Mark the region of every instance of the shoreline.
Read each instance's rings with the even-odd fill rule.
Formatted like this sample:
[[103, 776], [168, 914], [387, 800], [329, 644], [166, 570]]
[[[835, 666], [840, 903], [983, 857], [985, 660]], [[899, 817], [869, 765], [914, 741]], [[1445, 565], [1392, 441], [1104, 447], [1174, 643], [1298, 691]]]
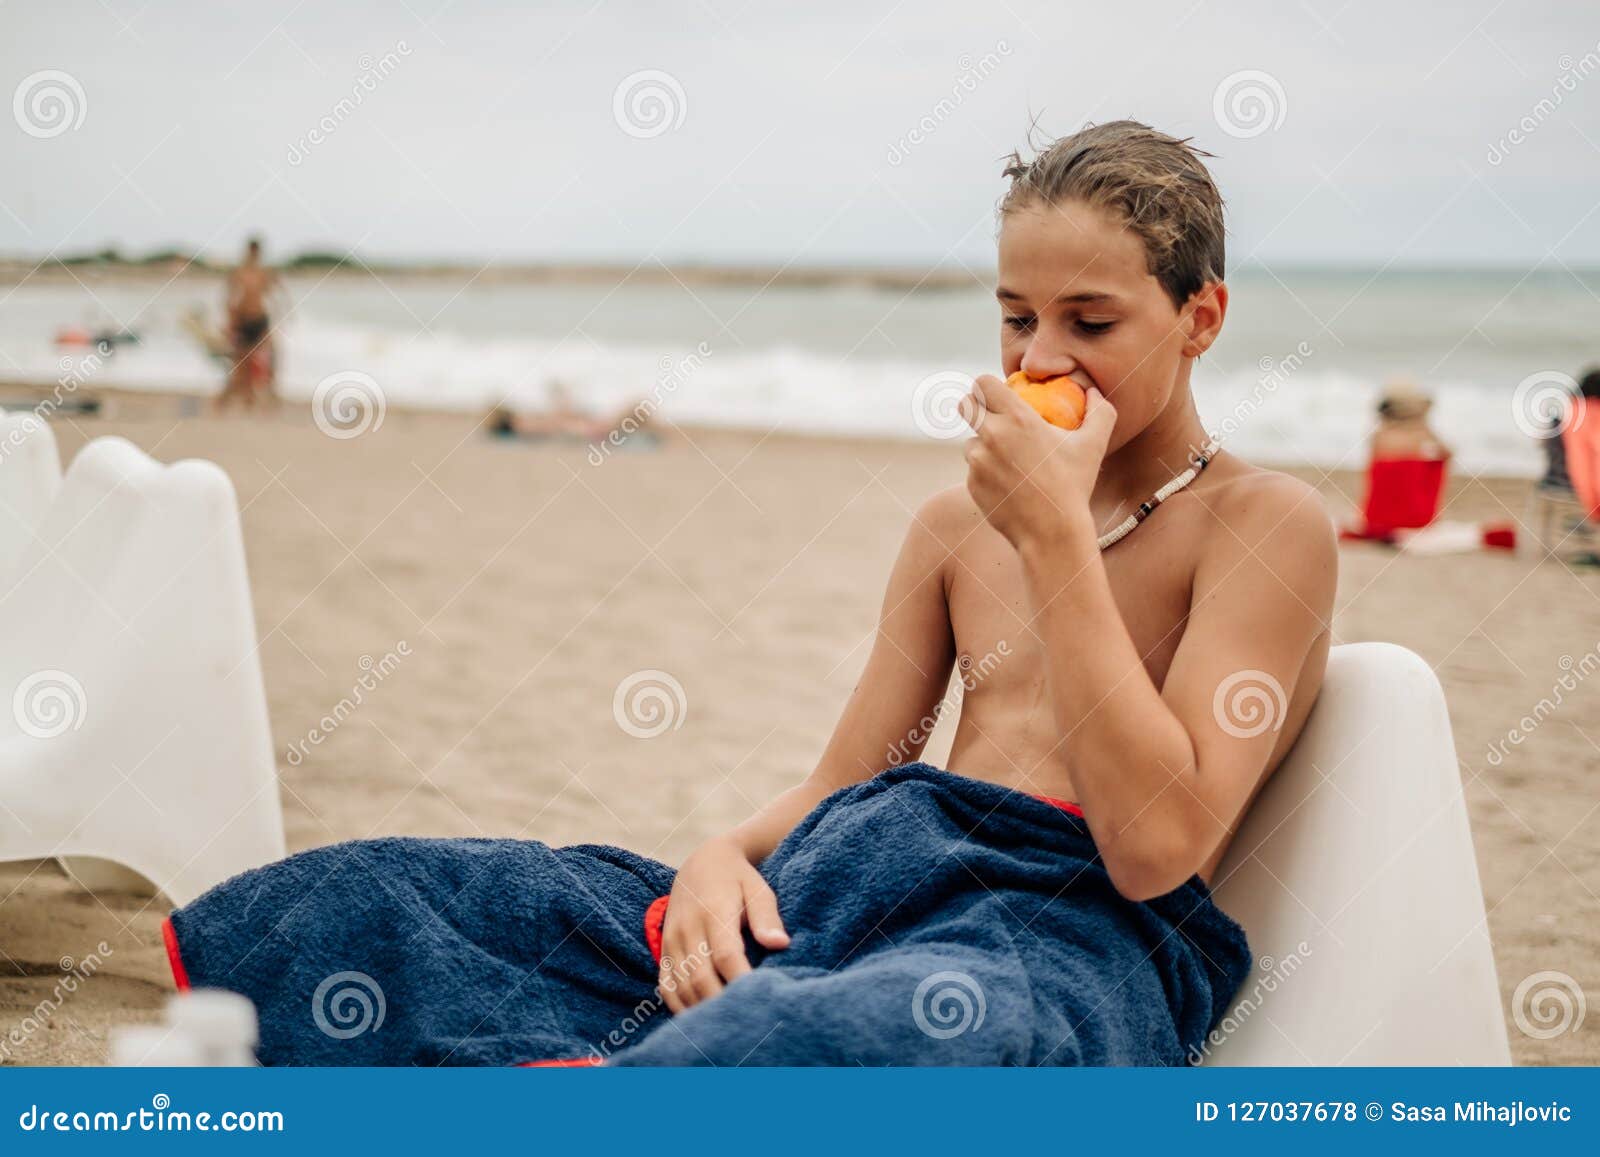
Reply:
[[[639, 263], [462, 264], [453, 262], [402, 264], [368, 263], [352, 257], [341, 262], [333, 260], [275, 267], [282, 277], [328, 277], [419, 282], [468, 280], [487, 285], [548, 284], [574, 285], [632, 283], [668, 285], [806, 288], [853, 288], [940, 291], [994, 285], [993, 269], [980, 276], [964, 267], [923, 269], [898, 267], [790, 266], [779, 263], [746, 266], [651, 262]], [[221, 283], [231, 266], [184, 259], [132, 262], [62, 261], [52, 258], [37, 266], [26, 261], [0, 260], [0, 284], [17, 286], [36, 280], [62, 285], [91, 280], [166, 281], [187, 278]]]
[[[71, 412], [69, 403], [60, 411], [78, 421], [89, 422], [217, 420], [211, 407], [218, 394], [175, 391], [151, 391], [102, 386], [87, 387], [0, 378], [0, 407], [13, 413], [39, 408], [59, 391], [72, 398], [100, 402], [100, 414], [80, 416]], [[765, 441], [776, 439], [881, 447], [930, 448], [960, 444], [960, 439], [904, 438], [870, 432], [813, 431], [794, 427], [677, 422], [656, 418], [649, 428], [691, 440], [720, 435], [742, 435]], [[463, 421], [481, 420], [485, 414], [465, 409], [420, 407], [385, 400], [385, 421], [394, 416], [410, 419], [442, 418]], [[1365, 470], [1340, 467], [1328, 471], [1308, 462], [1277, 462], [1246, 454], [1246, 460], [1309, 479], [1349, 476], [1360, 482]], [[278, 412], [268, 415], [274, 422], [292, 424], [297, 418], [312, 426], [309, 399], [283, 399]], [[1529, 482], [1535, 475], [1507, 470], [1460, 471], [1462, 477], [1516, 483]], [[620, 447], [607, 448], [604, 442], [584, 443], [562, 440], [561, 447], [586, 452], [592, 449], [609, 459]], [[260, 418], [265, 412], [233, 409], [222, 420]]]
[[[996, 272], [992, 265], [921, 266], [907, 263], [798, 265], [777, 259], [756, 263], [674, 262], [649, 258], [638, 261], [570, 261], [366, 260], [352, 253], [340, 260], [333, 256], [273, 266], [282, 275], [444, 281], [466, 278], [500, 284], [535, 283], [585, 284], [635, 280], [664, 284], [806, 287], [867, 286], [888, 289], [947, 289], [995, 285]], [[32, 258], [0, 255], [0, 285], [19, 285], [34, 279], [66, 284], [86, 278], [144, 280], [192, 277], [216, 281], [224, 278], [233, 263], [199, 256], [167, 256], [161, 250], [146, 258], [126, 257], [108, 262], [91, 256]], [[1600, 279], [1600, 266], [1579, 266], [1557, 273], [1529, 272], [1525, 264], [1387, 266], [1381, 264], [1293, 262], [1270, 265], [1255, 261], [1238, 267], [1229, 280], [1287, 275], [1361, 279], [1380, 271], [1399, 278], [1440, 279], [1570, 277]]]

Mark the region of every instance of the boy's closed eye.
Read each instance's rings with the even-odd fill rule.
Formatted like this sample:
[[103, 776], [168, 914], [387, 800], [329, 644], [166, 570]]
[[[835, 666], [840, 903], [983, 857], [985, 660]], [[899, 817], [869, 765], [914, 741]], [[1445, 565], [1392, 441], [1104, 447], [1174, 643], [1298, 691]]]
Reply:
[[[1088, 336], [1100, 336], [1110, 331], [1116, 323], [1114, 320], [1093, 320], [1085, 318], [1077, 318], [1074, 324], [1079, 331]], [[1007, 315], [1004, 319], [1004, 324], [1015, 332], [1026, 332], [1036, 325], [1037, 319], [1033, 317]]]

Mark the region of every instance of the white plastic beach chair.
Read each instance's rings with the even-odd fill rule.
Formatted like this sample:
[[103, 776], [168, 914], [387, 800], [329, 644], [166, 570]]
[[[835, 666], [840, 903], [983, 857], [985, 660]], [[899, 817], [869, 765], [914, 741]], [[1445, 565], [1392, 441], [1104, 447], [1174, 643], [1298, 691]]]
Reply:
[[0, 410], [0, 579], [7, 582], [0, 595], [9, 588], [17, 561], [32, 542], [37, 528], [59, 491], [61, 476], [59, 454], [56, 442], [47, 422], [31, 413], [7, 413]]
[[[58, 446], [48, 422], [33, 413], [0, 414], [0, 499], [0, 594], [0, 602], [20, 576], [15, 565], [32, 543], [60, 488], [61, 474]], [[141, 877], [111, 862], [91, 857], [61, 857], [62, 866], [89, 890], [134, 890], [145, 886]]]
[[35, 417], [10, 415], [0, 425], [0, 731], [0, 861], [60, 856], [79, 880], [91, 887], [124, 886], [129, 868], [180, 905], [233, 874], [284, 855], [282, 820], [236, 502], [230, 481], [216, 465], [192, 460], [164, 466], [121, 438], [101, 438], [86, 444], [63, 479], [50, 430]]
[[1258, 965], [1208, 1051], [1208, 1062], [1229, 1065], [1509, 1065], [1510, 1055], [1484, 906], [1445, 699], [1435, 674], [1419, 656], [1394, 644], [1362, 643], [1333, 647], [1323, 689], [1295, 747], [1256, 801], [1216, 875], [1215, 900], [1246, 929]]

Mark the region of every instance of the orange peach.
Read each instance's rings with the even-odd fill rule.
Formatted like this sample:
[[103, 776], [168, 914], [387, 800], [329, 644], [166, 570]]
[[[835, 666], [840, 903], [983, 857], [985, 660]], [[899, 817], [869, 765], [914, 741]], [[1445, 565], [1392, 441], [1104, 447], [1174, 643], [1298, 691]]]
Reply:
[[1063, 429], [1074, 430], [1082, 424], [1087, 404], [1087, 394], [1071, 377], [1061, 376], [1043, 381], [1032, 380], [1021, 370], [1006, 379], [1006, 384], [1049, 423]]

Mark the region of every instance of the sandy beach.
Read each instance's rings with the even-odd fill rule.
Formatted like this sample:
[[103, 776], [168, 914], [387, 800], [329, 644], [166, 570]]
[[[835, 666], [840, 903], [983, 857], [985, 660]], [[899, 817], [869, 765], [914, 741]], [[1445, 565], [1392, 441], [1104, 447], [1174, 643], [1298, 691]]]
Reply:
[[[179, 418], [176, 399], [158, 397], [119, 404], [112, 418], [55, 422], [66, 458], [88, 437], [119, 433], [161, 459], [208, 457], [227, 469], [239, 494], [290, 850], [381, 834], [534, 837], [552, 843], [609, 842], [674, 861], [809, 772], [864, 661], [885, 579], [911, 509], [929, 493], [964, 478], [959, 446], [698, 430], [672, 431], [657, 452], [621, 452], [594, 466], [580, 446], [508, 444], [481, 436], [467, 417], [391, 410], [380, 429], [347, 441], [324, 436], [299, 406], [269, 418]], [[1418, 558], [1363, 544], [1343, 549], [1335, 641], [1389, 640], [1416, 650], [1437, 670], [1449, 699], [1514, 1057], [1518, 1064], [1600, 1064], [1600, 1016], [1549, 1040], [1530, 1036], [1511, 1022], [1512, 993], [1526, 976], [1553, 969], [1600, 994], [1600, 688], [1582, 686], [1495, 766], [1486, 756], [1600, 639], [1600, 573], [1503, 553]], [[52, 862], [0, 867], [0, 1035], [32, 1014], [61, 976], [62, 958], [103, 954], [103, 967], [6, 1058], [21, 1065], [101, 1063], [110, 1026], [153, 1019], [171, 987], [159, 931], [163, 899], [79, 891]], [[613, 693], [630, 674], [665, 671], [684, 688], [681, 724], [650, 739], [626, 734], [613, 717]], [[1444, 518], [1505, 520], [1523, 514], [1526, 481], [1455, 477]], [[317, 744], [303, 741], [373, 661], [402, 647], [406, 653], [350, 719]], [[1355, 474], [1302, 470], [1335, 512], [1344, 510], [1360, 484]], [[948, 723], [927, 756], [937, 762], [948, 744]]]

